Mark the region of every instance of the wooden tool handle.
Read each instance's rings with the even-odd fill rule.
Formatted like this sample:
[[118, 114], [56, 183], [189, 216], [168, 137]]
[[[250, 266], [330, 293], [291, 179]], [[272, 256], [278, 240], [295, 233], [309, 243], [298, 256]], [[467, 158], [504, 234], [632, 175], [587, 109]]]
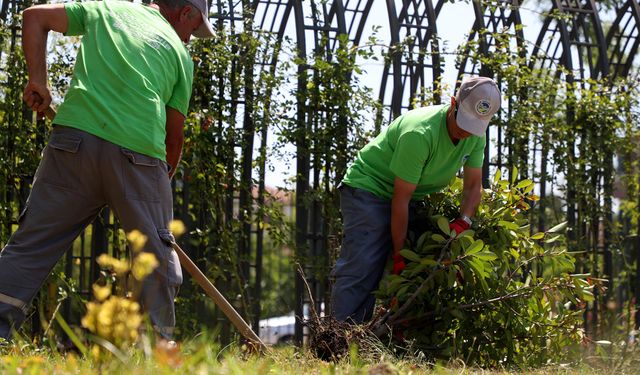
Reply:
[[254, 344], [261, 351], [266, 351], [266, 346], [250, 327], [243, 319], [233, 307], [207, 278], [182, 249], [175, 242], [171, 245], [177, 253], [181, 264], [204, 290], [206, 293], [231, 321], [232, 323], [244, 337]]

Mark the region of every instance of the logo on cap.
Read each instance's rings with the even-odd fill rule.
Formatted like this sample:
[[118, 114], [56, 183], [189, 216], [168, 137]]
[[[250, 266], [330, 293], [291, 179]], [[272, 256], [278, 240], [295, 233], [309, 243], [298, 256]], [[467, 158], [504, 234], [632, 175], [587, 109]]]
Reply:
[[483, 99], [483, 100], [478, 101], [475, 107], [477, 113], [482, 116], [486, 115], [490, 111], [491, 107], [491, 105], [489, 101]]

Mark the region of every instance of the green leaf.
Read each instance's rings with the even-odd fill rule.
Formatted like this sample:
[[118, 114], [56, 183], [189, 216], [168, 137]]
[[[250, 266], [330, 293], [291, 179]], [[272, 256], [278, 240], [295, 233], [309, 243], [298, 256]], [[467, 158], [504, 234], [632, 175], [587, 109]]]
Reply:
[[498, 256], [492, 252], [488, 251], [483, 251], [473, 255], [476, 257], [482, 260], [487, 261], [492, 261], [498, 258]]
[[448, 269], [450, 270], [447, 273], [447, 287], [452, 288], [456, 281], [456, 271], [452, 269]]
[[435, 266], [438, 264], [434, 259], [428, 258], [424, 258], [420, 260], [420, 262], [422, 265], [431, 266]]
[[536, 185], [532, 184], [530, 185], [523, 190], [523, 194], [529, 194], [534, 188], [535, 186]]
[[547, 243], [552, 243], [557, 241], [563, 237], [563, 235], [557, 235], [552, 237], [551, 237], [545, 240], [544, 242]]
[[477, 276], [481, 278], [484, 277], [484, 266], [480, 263], [476, 261], [473, 259], [469, 259], [469, 261], [467, 262]]
[[501, 220], [501, 221], [498, 222], [499, 225], [507, 229], [514, 230], [518, 230], [519, 228], [520, 227], [516, 224], [515, 223]]
[[583, 293], [581, 297], [583, 301], [588, 302], [594, 301], [595, 299], [592, 292], [589, 290], [583, 290]]
[[458, 235], [458, 238], [467, 237], [471, 237], [472, 239], [475, 234], [475, 231], [471, 229], [468, 229], [460, 233], [460, 235]]
[[557, 233], [562, 232], [567, 228], [568, 224], [567, 220], [555, 226], [548, 230], [547, 229], [547, 233]]
[[465, 255], [472, 255], [479, 252], [483, 249], [484, 245], [484, 243], [482, 240], [478, 239], [479, 240], [474, 241], [471, 245], [466, 251]]
[[58, 313], [54, 316], [56, 321], [69, 338], [76, 346], [80, 351], [84, 357], [87, 357], [88, 351], [87, 347], [83, 343], [83, 342], [70, 327], [61, 315], [62, 314]]
[[599, 340], [594, 342], [598, 345], [608, 346], [613, 344], [612, 343], [611, 341], [603, 340]]
[[544, 234], [545, 235], [543, 232], [539, 232], [535, 234], [530, 237], [530, 239], [537, 240], [544, 238]]
[[520, 189], [533, 185], [533, 181], [529, 179], [527, 179], [520, 181], [515, 187], [515, 188]]
[[518, 168], [514, 166], [512, 170], [511, 182], [512, 184], [514, 183], [518, 176]]
[[433, 240], [440, 243], [446, 242], [446, 240], [442, 235], [438, 234], [433, 234], [432, 236], [432, 240]]
[[441, 231], [446, 234], [449, 235], [451, 230], [449, 224], [449, 222], [446, 217], [443, 216], [438, 218], [437, 223], [438, 226]]
[[501, 173], [500, 169], [497, 169], [493, 179], [494, 184], [498, 181], [499, 181], [501, 177]]
[[404, 249], [400, 251], [400, 256], [401, 254], [404, 258], [414, 262], [421, 262], [422, 258], [419, 255], [412, 251], [407, 249]]
[[425, 242], [428, 237], [428, 232], [426, 232], [421, 235], [420, 236], [418, 240], [416, 245], [416, 249], [422, 249]]

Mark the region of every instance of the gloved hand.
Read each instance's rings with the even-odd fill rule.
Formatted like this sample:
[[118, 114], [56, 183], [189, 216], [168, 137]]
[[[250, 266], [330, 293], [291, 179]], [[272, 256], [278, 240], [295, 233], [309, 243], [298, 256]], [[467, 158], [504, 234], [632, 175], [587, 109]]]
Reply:
[[458, 235], [466, 230], [470, 228], [470, 224], [469, 224], [461, 218], [458, 218], [450, 222], [450, 228], [451, 230], [455, 230], [456, 234], [457, 235]]
[[393, 256], [393, 265], [392, 274], [397, 275], [401, 273], [404, 269], [405, 267], [405, 263], [404, 258], [401, 254], [397, 254]]

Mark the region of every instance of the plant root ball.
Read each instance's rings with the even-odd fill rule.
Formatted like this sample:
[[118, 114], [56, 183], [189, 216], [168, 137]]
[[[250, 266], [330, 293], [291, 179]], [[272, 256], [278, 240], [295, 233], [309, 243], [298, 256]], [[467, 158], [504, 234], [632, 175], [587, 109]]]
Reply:
[[316, 321], [312, 320], [307, 323], [311, 331], [310, 340], [310, 347], [314, 354], [320, 359], [327, 361], [337, 361], [348, 355], [349, 349], [349, 338], [352, 325], [338, 321], [331, 317], [325, 317]]
[[310, 329], [310, 348], [317, 358], [327, 361], [331, 361], [336, 362], [348, 356], [349, 356], [351, 346], [357, 347], [359, 355], [369, 358], [378, 358], [384, 350], [381, 350], [384, 346], [374, 334], [369, 329], [367, 325], [350, 324], [345, 322], [341, 322], [332, 317], [325, 317], [317, 319], [312, 319], [306, 323]]

